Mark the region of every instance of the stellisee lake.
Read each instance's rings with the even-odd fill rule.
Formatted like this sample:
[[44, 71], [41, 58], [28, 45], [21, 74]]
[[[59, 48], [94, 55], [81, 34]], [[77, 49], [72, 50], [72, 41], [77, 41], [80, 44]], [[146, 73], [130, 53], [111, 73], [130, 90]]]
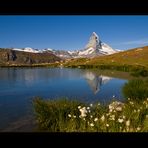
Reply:
[[110, 77], [99, 73], [99, 75], [92, 71], [84, 69], [57, 68], [0, 68], [0, 131], [28, 131], [32, 132], [32, 129], [35, 124], [33, 120], [33, 109], [32, 102], [33, 98], [37, 96], [41, 97], [45, 99], [54, 99], [64, 97], [71, 99], [75, 99], [91, 103], [98, 101], [98, 102], [105, 103], [110, 102], [115, 95], [116, 100], [123, 100], [122, 87], [128, 81], [125, 79], [121, 79], [114, 77]]

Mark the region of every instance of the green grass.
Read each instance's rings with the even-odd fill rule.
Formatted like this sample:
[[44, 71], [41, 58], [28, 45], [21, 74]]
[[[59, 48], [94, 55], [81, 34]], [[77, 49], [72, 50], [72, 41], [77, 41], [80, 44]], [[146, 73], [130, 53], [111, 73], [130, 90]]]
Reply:
[[148, 98], [148, 79], [145, 80], [141, 79], [132, 79], [134, 80], [129, 80], [123, 87], [123, 93], [126, 98], [130, 98], [138, 101], [140, 100], [141, 101], [143, 99]]
[[69, 114], [71, 113], [77, 115], [78, 117], [79, 113], [77, 110], [77, 106], [79, 105], [83, 105], [79, 102], [75, 101], [69, 101], [65, 99], [62, 99], [57, 101], [53, 101], [47, 102], [42, 100], [38, 98], [36, 99], [35, 99], [33, 103], [34, 103], [35, 110], [36, 112], [37, 120], [39, 124], [39, 129], [43, 130], [52, 131], [67, 131], [70, 127], [71, 131], [74, 127], [72, 126], [76, 126], [78, 125], [69, 124], [70, 121], [68, 115]]
[[93, 104], [82, 103], [82, 102], [65, 99], [49, 100], [44, 100], [40, 98], [36, 98], [33, 102], [35, 114], [39, 129], [39, 131], [56, 132], [147, 132], [148, 130], [148, 99], [145, 99], [140, 102], [134, 101], [130, 99], [129, 99], [124, 102], [113, 101], [106, 105], [98, 103], [97, 102]]

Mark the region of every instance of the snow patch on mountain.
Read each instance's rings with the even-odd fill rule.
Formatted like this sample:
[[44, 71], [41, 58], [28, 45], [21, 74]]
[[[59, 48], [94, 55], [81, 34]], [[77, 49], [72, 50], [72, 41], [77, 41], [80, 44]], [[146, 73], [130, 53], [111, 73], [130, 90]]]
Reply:
[[99, 49], [100, 51], [104, 53], [110, 55], [108, 54], [113, 54], [117, 52], [116, 50], [115, 50], [105, 43], [101, 43], [102, 48]]
[[31, 47], [28, 47], [20, 49], [18, 48], [13, 48], [13, 50], [26, 52], [37, 53], [41, 53], [42, 51], [37, 49], [29, 48]]
[[28, 47], [27, 47], [23, 49], [25, 52], [30, 52], [37, 53], [41, 52], [39, 50]]
[[68, 51], [69, 54], [74, 54], [79, 51]]
[[83, 55], [87, 55], [92, 53], [96, 50], [95, 49], [91, 47], [87, 49], [82, 51], [79, 51], [79, 55], [78, 53], [79, 56]]
[[24, 50], [18, 48], [14, 48], [11, 50], [22, 51]]
[[48, 52], [46, 51], [54, 52], [54, 50], [50, 48], [47, 48], [40, 51], [44, 52]]

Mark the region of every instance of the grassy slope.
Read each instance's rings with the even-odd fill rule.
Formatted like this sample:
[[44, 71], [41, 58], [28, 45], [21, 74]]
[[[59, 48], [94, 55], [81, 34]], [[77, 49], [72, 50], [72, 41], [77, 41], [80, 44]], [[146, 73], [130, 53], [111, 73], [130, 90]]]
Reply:
[[84, 59], [77, 59], [71, 60], [71, 61], [64, 64], [65, 66], [69, 66], [88, 65], [98, 66], [99, 65], [109, 65], [118, 66], [123, 65], [138, 66], [142, 66], [148, 69], [148, 46], [143, 47], [137, 48], [122, 52], [111, 55], [105, 56], [97, 57], [90, 59], [82, 58]]

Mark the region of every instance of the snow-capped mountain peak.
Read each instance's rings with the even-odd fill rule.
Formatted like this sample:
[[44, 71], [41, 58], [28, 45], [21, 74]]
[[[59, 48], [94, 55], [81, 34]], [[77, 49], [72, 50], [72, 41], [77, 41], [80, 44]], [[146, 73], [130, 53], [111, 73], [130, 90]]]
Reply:
[[30, 47], [25, 47], [23, 50], [27, 52], [35, 52], [37, 51], [32, 48]]
[[96, 54], [100, 54], [107, 55], [112, 54], [118, 52], [112, 48], [108, 45], [100, 40], [99, 36], [94, 32], [93, 32], [91, 36], [87, 45], [86, 44], [86, 49], [91, 48], [93, 48], [96, 52]]
[[40, 53], [41, 51], [37, 49], [35, 49], [28, 47], [26, 47], [21, 49], [17, 48], [13, 48], [12, 50], [20, 51], [27, 52], [36, 53]]
[[97, 36], [96, 32], [91, 33], [98, 38], [96, 39], [99, 39], [98, 34]]
[[89, 41], [86, 46], [86, 49], [91, 47], [95, 49], [102, 47], [101, 46], [101, 42], [98, 35], [94, 32], [93, 32], [89, 39]]

